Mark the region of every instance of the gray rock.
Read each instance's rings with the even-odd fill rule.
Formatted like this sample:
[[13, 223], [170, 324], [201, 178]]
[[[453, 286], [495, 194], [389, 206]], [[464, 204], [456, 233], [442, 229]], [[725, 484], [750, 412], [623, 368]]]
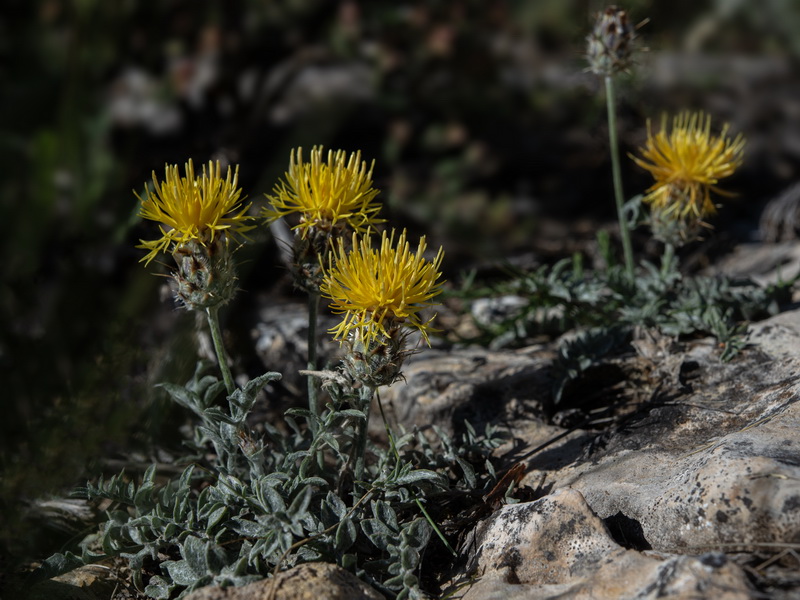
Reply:
[[[753, 243], [739, 245], [727, 256], [716, 263], [706, 271], [710, 274], [721, 274], [733, 278], [747, 278], [762, 285], [769, 285], [790, 280], [800, 272], [800, 245], [795, 241], [774, 243]], [[796, 291], [794, 300], [798, 299]]]
[[128, 569], [119, 565], [120, 561], [116, 561], [109, 564], [93, 564], [83, 566], [49, 580], [39, 582], [26, 589], [23, 597], [27, 600], [106, 600], [110, 598], [117, 600], [125, 600], [139, 597], [127, 580], [129, 575]]
[[555, 353], [538, 346], [518, 351], [494, 351], [482, 348], [471, 348], [448, 351], [442, 350], [426, 350], [409, 358], [403, 368], [404, 381], [380, 391], [382, 399], [391, 404], [398, 420], [405, 425], [425, 425], [434, 423], [449, 432], [460, 427], [466, 419], [479, 429], [482, 421], [497, 420], [498, 411], [508, 418], [517, 418], [520, 411], [538, 411], [538, 399], [546, 395], [551, 384], [549, 378], [549, 365]]
[[[261, 309], [260, 321], [251, 333], [257, 354], [267, 370], [280, 370], [282, 374], [281, 383], [296, 395], [303, 395], [307, 385], [306, 377], [299, 372], [307, 367], [308, 335], [308, 317], [307, 308], [303, 305], [287, 303], [273, 303]], [[320, 343], [318, 347], [318, 363], [321, 369], [326, 364], [337, 361], [338, 345], [328, 343], [324, 344]], [[316, 339], [322, 340], [328, 337], [327, 331], [339, 321], [328, 315], [319, 315]]]
[[[473, 553], [471, 568], [462, 571], [462, 581], [472, 581], [456, 596], [469, 600], [525, 598], [748, 598], [752, 597], [793, 598], [800, 590], [795, 564], [780, 567], [779, 552], [800, 543], [800, 362], [800, 309], [749, 326], [747, 349], [728, 363], [722, 363], [714, 340], [700, 340], [679, 346], [656, 335], [637, 337], [637, 355], [616, 360], [637, 361], [643, 374], [639, 404], [618, 412], [604, 429], [567, 429], [548, 424], [546, 415], [527, 415], [509, 424], [527, 473], [522, 482], [549, 494], [534, 502], [505, 507], [474, 531], [463, 551]], [[456, 386], [467, 389], [459, 411], [470, 412], [470, 403], [485, 402], [497, 422], [508, 418], [503, 406], [510, 396], [526, 402], [539, 391], [549, 357], [545, 348], [537, 347], [517, 352], [459, 351], [447, 356], [436, 355], [405, 375], [418, 395], [403, 399], [421, 406], [406, 409], [408, 415], [446, 418], [446, 410], [433, 411]], [[557, 440], [542, 450], [526, 452], [519, 447], [534, 449], [549, 440]], [[746, 566], [758, 589], [753, 588], [739, 563]], [[774, 572], [750, 565], [769, 564]], [[470, 361], [478, 365], [468, 374]]]
[[[659, 551], [698, 552], [710, 549], [800, 540], [800, 446], [796, 433], [800, 427], [800, 379], [797, 375], [798, 360], [786, 357], [780, 360], [755, 348], [728, 364], [716, 362], [712, 344], [698, 345], [692, 355], [699, 372], [690, 392], [673, 400], [645, 407], [635, 420], [611, 436], [604, 450], [593, 455], [590, 461], [578, 461], [548, 476], [554, 488], [570, 487], [581, 491], [589, 505], [602, 519], [621, 514], [639, 524], [647, 544]], [[758, 339], [765, 330], [774, 332], [767, 347], [775, 351], [786, 349], [791, 338], [798, 349], [800, 340], [792, 323], [798, 324], [799, 312], [783, 314], [752, 329], [750, 339]], [[546, 467], [534, 458], [529, 476]]]
[[728, 600], [749, 599], [751, 595], [744, 571], [720, 554], [666, 557], [624, 549], [613, 540], [603, 522], [592, 511], [577, 490], [562, 489], [534, 502], [507, 506], [499, 511], [477, 531], [472, 543], [477, 547], [474, 569], [480, 578], [455, 596], [463, 600], [579, 598], [668, 598], [677, 599], [712, 598]]

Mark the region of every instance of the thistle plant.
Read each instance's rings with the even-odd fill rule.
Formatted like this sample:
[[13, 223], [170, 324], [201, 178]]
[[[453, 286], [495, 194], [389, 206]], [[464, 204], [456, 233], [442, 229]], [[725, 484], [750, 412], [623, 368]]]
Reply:
[[253, 227], [254, 219], [246, 214], [251, 204], [244, 204], [238, 186], [238, 165], [233, 175], [229, 166], [224, 180], [221, 176], [220, 162], [210, 162], [203, 168], [200, 177], [195, 175], [193, 163], [190, 159], [186, 164], [184, 177], [180, 175], [177, 165], [166, 165], [164, 181], [159, 182], [154, 171], [153, 176], [154, 190], [146, 189], [144, 200], [136, 194], [141, 204], [140, 217], [160, 222], [161, 237], [150, 241], [141, 240], [141, 248], [149, 251], [142, 261], [148, 264], [161, 252], [170, 252], [177, 266], [172, 275], [176, 298], [189, 310], [205, 310], [215, 350], [228, 393], [233, 394], [234, 385], [223, 347], [218, 312], [220, 306], [230, 301], [236, 290], [236, 277], [231, 244]]
[[686, 111], [674, 117], [670, 131], [666, 115], [662, 119], [660, 131], [654, 135], [648, 121], [648, 135], [645, 145], [639, 150], [640, 156], [631, 156], [635, 163], [650, 173], [655, 181], [647, 191], [643, 201], [650, 205], [650, 224], [654, 237], [665, 243], [668, 252], [698, 237], [703, 228], [710, 228], [706, 220], [718, 211], [711, 197], [711, 193], [723, 196], [733, 195], [717, 187], [719, 181], [733, 174], [742, 163], [745, 141], [741, 133], [734, 138], [728, 136], [729, 125], [725, 125], [719, 135], [711, 134], [711, 117], [705, 114]]
[[624, 201], [617, 135], [616, 110], [616, 103], [613, 77], [620, 72], [626, 71], [632, 65], [633, 45], [636, 30], [629, 23], [627, 12], [615, 6], [610, 6], [603, 11], [597, 14], [593, 29], [587, 38], [587, 58], [592, 72], [604, 78], [605, 83], [610, 152], [612, 161], [612, 175], [617, 213], [627, 275], [632, 280], [634, 276], [634, 263], [628, 223], [624, 213]]
[[[290, 164], [283, 180], [274, 187], [272, 195], [268, 195], [269, 205], [262, 210], [261, 216], [269, 223], [279, 218], [297, 215], [297, 222], [290, 226], [295, 233], [292, 268], [295, 284], [308, 293], [309, 328], [308, 333], [308, 370], [317, 369], [316, 350], [316, 337], [322, 269], [319, 257], [325, 257], [338, 239], [350, 232], [362, 233], [384, 220], [377, 217], [381, 205], [374, 200], [379, 191], [373, 187], [372, 174], [374, 162], [369, 166], [361, 158], [360, 151], [348, 155], [343, 151], [327, 151], [327, 161], [323, 160], [323, 147], [312, 147], [309, 162], [304, 161], [301, 147], [290, 154]], [[312, 377], [308, 379], [309, 407], [315, 414], [319, 412], [316, 383]]]
[[363, 476], [366, 444], [366, 428], [375, 389], [383, 385], [389, 385], [399, 378], [403, 362], [410, 352], [406, 347], [410, 330], [418, 330], [427, 343], [432, 317], [424, 321], [420, 314], [442, 290], [440, 267], [444, 252], [440, 248], [432, 262], [425, 259], [426, 242], [424, 236], [419, 242], [416, 253], [412, 253], [404, 230], [400, 235], [395, 246], [395, 230], [389, 234], [382, 232], [379, 249], [372, 248], [369, 235], [352, 235], [352, 249], [347, 253], [343, 239], [339, 239], [337, 248], [329, 257], [329, 263], [323, 274], [321, 293], [331, 300], [332, 311], [343, 314], [342, 322], [330, 331], [347, 349], [343, 367], [359, 389], [359, 408], [366, 416], [359, 428], [356, 446], [354, 475], [357, 480]]
[[[366, 223], [377, 221], [369, 199], [352, 211], [351, 236], [324, 239], [335, 246], [319, 269], [319, 288], [343, 319], [331, 332], [348, 351], [337, 370], [314, 372], [327, 386], [329, 402], [318, 410], [294, 408], [287, 411], [283, 430], [270, 423], [254, 423], [251, 412], [269, 383], [281, 375], [270, 371], [236, 388], [224, 366], [221, 337], [215, 337], [223, 375], [222, 382], [201, 362], [187, 384], [163, 383], [161, 387], [197, 420], [192, 436], [184, 442], [190, 453], [173, 462], [184, 471], [170, 480], [151, 465], [137, 479], [123, 473], [89, 484], [78, 493], [91, 500], [108, 500], [107, 520], [100, 533], [85, 538], [80, 553], [62, 552], [44, 561], [38, 576], [47, 578], [87, 563], [118, 555], [128, 560], [136, 586], [154, 599], [177, 599], [205, 585], [242, 585], [303, 562], [323, 560], [347, 568], [388, 596], [400, 599], [425, 597], [420, 587], [421, 556], [436, 532], [445, 548], [451, 548], [430, 513], [448, 519], [447, 504], [433, 502], [440, 497], [474, 498], [476, 502], [495, 487], [495, 471], [488, 459], [503, 439], [489, 426], [481, 436], [469, 425], [458, 441], [437, 429], [393, 432], [385, 420], [390, 448], [373, 447], [368, 459], [367, 421], [377, 388], [400, 380], [403, 361], [415, 349], [407, 347], [414, 331], [428, 343], [433, 317], [421, 316], [441, 291], [441, 249], [429, 261], [424, 237], [413, 253], [405, 233], [383, 233], [375, 249]], [[163, 251], [173, 253], [177, 266], [174, 276], [177, 297], [191, 310], [206, 310], [211, 323], [217, 307], [230, 299], [236, 287], [230, 246], [252, 226], [233, 174], [222, 180], [218, 164], [210, 164], [198, 179], [190, 161], [182, 178], [175, 167], [167, 167], [167, 177], [142, 199], [142, 216], [162, 222], [161, 239], [142, 243], [148, 263]], [[323, 223], [298, 227], [300, 240], [315, 236], [324, 227], [339, 229], [338, 218], [330, 217]], [[341, 181], [344, 170], [331, 179], [317, 162], [315, 183]]]

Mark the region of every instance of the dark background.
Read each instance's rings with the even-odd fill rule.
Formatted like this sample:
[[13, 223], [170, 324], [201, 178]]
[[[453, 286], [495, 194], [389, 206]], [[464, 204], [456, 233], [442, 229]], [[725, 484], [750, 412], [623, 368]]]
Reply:
[[[445, 278], [457, 285], [463, 272], [520, 256], [539, 264], [584, 248], [600, 227], [613, 228], [614, 215], [602, 82], [585, 70], [584, 41], [594, 13], [606, 5], [585, 0], [336, 2], [323, 0], [263, 1], [5, 0], [0, 17], [0, 274], [0, 555], [6, 566], [41, 553], [42, 523], [29, 512], [33, 500], [65, 491], [108, 465], [97, 459], [147, 453], [159, 436], [175, 436], [169, 404], [152, 386], [160, 380], [183, 381], [194, 366], [193, 318], [162, 295], [164, 268], [139, 265], [138, 239], [157, 236], [156, 225], [138, 221], [136, 197], [154, 170], [162, 177], [164, 164], [214, 159], [240, 165], [240, 184], [257, 207], [287, 167], [290, 148], [316, 145], [355, 151], [376, 162], [375, 179], [389, 224], [429, 238], [429, 247], [445, 246]], [[638, 64], [618, 81], [622, 153], [632, 152], [645, 140], [647, 119], [689, 108], [708, 110], [719, 127], [725, 122], [748, 138], [744, 167], [724, 185], [739, 195], [726, 203], [716, 224], [719, 238], [729, 244], [757, 239], [757, 220], [765, 204], [798, 178], [800, 147], [800, 8], [794, 0], [736, 1], [638, 0], [625, 4], [634, 23], [650, 19], [640, 30]], [[292, 293], [267, 229], [242, 253], [241, 294], [226, 312], [230, 337], [246, 341], [255, 300]], [[622, 158], [627, 197], [649, 186], [649, 176]], [[640, 253], [649, 247], [639, 231], [635, 242]]]

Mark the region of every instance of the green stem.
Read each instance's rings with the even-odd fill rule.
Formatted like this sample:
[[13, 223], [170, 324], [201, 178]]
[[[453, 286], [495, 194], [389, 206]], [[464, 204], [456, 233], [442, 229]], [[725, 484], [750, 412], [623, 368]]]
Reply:
[[[309, 292], [308, 299], [308, 338], [307, 367], [309, 371], [317, 371], [317, 328], [320, 294], [317, 292]], [[314, 416], [319, 416], [318, 395], [317, 379], [309, 375], [307, 381], [309, 410]], [[312, 431], [316, 431], [316, 422], [312, 419], [310, 423]]]
[[624, 202], [620, 164], [617, 133], [614, 86], [611, 75], [606, 75], [605, 80], [609, 135], [610, 150], [612, 162], [612, 174], [617, 212], [627, 274], [632, 282], [634, 275], [634, 265], [630, 235], [623, 208]]
[[365, 469], [365, 460], [367, 437], [367, 431], [371, 406], [374, 390], [371, 386], [363, 385], [360, 391], [360, 408], [365, 415], [365, 419], [360, 422], [358, 426], [355, 444], [355, 459], [354, 478], [355, 482], [363, 480], [363, 476]]
[[213, 306], [206, 309], [209, 326], [215, 351], [228, 395], [233, 394], [235, 387], [233, 378], [227, 362], [227, 358], [225, 353], [219, 321], [218, 310], [218, 306]]
[[449, 543], [443, 534], [427, 511], [422, 503], [419, 499], [415, 493], [414, 498], [415, 502], [421, 511], [428, 522], [432, 527], [434, 531], [445, 546], [450, 552], [454, 556], [459, 556]]
[[675, 253], [674, 245], [669, 242], [665, 243], [664, 253], [662, 256], [662, 262], [661, 271], [662, 279], [665, 279], [672, 269], [672, 265]]

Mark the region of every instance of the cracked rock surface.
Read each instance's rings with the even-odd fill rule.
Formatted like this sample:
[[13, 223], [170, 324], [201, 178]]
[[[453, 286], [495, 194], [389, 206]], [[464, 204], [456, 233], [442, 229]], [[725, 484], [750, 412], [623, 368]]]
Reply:
[[[504, 507], [476, 528], [461, 548], [471, 559], [453, 581], [456, 597], [472, 600], [529, 598], [800, 598], [800, 561], [792, 548], [800, 543], [800, 353], [800, 311], [795, 309], [749, 327], [747, 348], [727, 364], [719, 361], [719, 349], [712, 340], [696, 340], [680, 347], [652, 336], [633, 340], [637, 353], [616, 360], [636, 365], [641, 376], [636, 400], [621, 411], [618, 397], [603, 400], [603, 366], [588, 374], [566, 402], [586, 418], [569, 428], [557, 426], [546, 402], [536, 402], [547, 383], [543, 367], [552, 357], [544, 346], [515, 352], [474, 350], [429, 354], [424, 362], [406, 369], [408, 384], [388, 394], [410, 422], [449, 420], [443, 425], [458, 428], [457, 416], [470, 415], [509, 424], [516, 441], [506, 456], [523, 463], [527, 474], [522, 483], [537, 489], [538, 500]], [[605, 401], [613, 417], [591, 421], [591, 416]], [[448, 411], [436, 410], [458, 387], [458, 400]], [[594, 388], [593, 406], [574, 397]]]
[[604, 523], [592, 510], [578, 490], [563, 488], [535, 502], [505, 506], [476, 531], [477, 551], [474, 568], [482, 576], [459, 597], [467, 600], [533, 598], [692, 598], [704, 597], [734, 600], [750, 598], [743, 571], [720, 553], [705, 554], [696, 557], [682, 556], [665, 557], [623, 548], [612, 539]]

